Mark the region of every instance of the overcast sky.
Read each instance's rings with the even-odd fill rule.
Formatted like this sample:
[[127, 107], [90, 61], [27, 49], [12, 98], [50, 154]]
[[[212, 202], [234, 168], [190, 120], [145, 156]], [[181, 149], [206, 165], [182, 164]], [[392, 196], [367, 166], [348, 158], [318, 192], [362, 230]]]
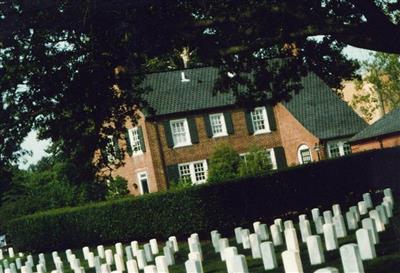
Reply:
[[[22, 158], [19, 164], [20, 168], [26, 169], [30, 164], [34, 164], [41, 158], [46, 155], [45, 149], [49, 146], [50, 141], [37, 141], [35, 132], [31, 132], [26, 138], [22, 146], [25, 149], [32, 151], [32, 156], [26, 156]], [[369, 55], [371, 51], [348, 46], [345, 50], [345, 54], [352, 58], [354, 58], [362, 61], [370, 58]]]

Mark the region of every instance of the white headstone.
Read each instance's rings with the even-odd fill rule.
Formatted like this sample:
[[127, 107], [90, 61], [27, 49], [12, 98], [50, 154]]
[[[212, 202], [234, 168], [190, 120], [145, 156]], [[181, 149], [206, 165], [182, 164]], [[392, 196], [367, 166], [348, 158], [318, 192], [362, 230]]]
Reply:
[[188, 259], [191, 260], [195, 260], [202, 261], [202, 258], [199, 252], [195, 251], [197, 252], [192, 252], [188, 253]]
[[265, 242], [262, 242], [260, 246], [262, 259], [264, 267], [265, 270], [269, 270], [277, 268], [277, 264], [275, 251], [273, 243], [269, 241]]
[[375, 206], [377, 207], [375, 208], [379, 215], [381, 220], [385, 226], [386, 225], [390, 222], [389, 221], [388, 216], [385, 209], [382, 205], [377, 205], [379, 206]]
[[137, 256], [137, 252], [139, 249], [139, 245], [137, 241], [133, 241], [130, 243], [133, 256], [137, 257], [135, 256]]
[[315, 273], [339, 273], [339, 270], [337, 268], [331, 267], [326, 267], [324, 268], [319, 269], [315, 271], [313, 272]]
[[343, 238], [347, 236], [347, 232], [343, 216], [341, 214], [333, 217], [333, 221], [337, 237], [339, 238]]
[[366, 192], [368, 193], [364, 193], [363, 196], [363, 201], [364, 201], [367, 208], [367, 209], [372, 208], [373, 208], [373, 205], [370, 193]]
[[318, 265], [326, 262], [325, 261], [325, 260], [321, 237], [318, 235], [307, 236], [307, 247], [310, 261], [311, 265]]
[[362, 215], [366, 215], [368, 213], [368, 209], [366, 204], [365, 201], [362, 201], [358, 202], [358, 210], [361, 216]]
[[390, 188], [386, 188], [385, 190], [384, 188], [384, 196], [390, 198], [392, 201], [393, 204], [395, 202], [393, 202], [394, 200], [392, 190]]
[[105, 252], [104, 247], [103, 245], [99, 245], [97, 246], [97, 250], [98, 256], [102, 259], [106, 258], [105, 257]]
[[356, 230], [358, 228], [358, 224], [357, 219], [353, 211], [350, 211], [346, 212], [346, 217], [347, 225], [349, 230]]
[[173, 251], [169, 246], [165, 246], [163, 249], [164, 256], [166, 257], [167, 262], [169, 266], [171, 266], [175, 264], [175, 259]]
[[261, 241], [264, 241], [269, 239], [268, 229], [266, 224], [260, 224], [258, 227], [258, 231], [256, 232], [258, 235]]
[[238, 252], [236, 247], [228, 247], [224, 249], [224, 254], [225, 260], [226, 260], [231, 257], [239, 254], [238, 253]]
[[127, 261], [126, 266], [127, 264], [127, 269], [128, 273], [139, 273], [139, 270], [136, 260], [132, 259], [132, 260]]
[[340, 247], [340, 252], [341, 260], [344, 271], [344, 273], [364, 273], [364, 270], [362, 262], [357, 244], [347, 244]]
[[283, 222], [281, 218], [278, 218], [274, 220], [274, 224], [278, 226], [280, 230], [280, 232], [283, 232], [284, 228], [283, 227]]
[[262, 224], [258, 221], [254, 222], [253, 225], [254, 233], [257, 233], [258, 231], [259, 225]]
[[332, 212], [329, 210], [323, 212], [324, 221], [325, 225], [326, 223], [330, 223], [332, 224], [333, 222], [332, 217], [333, 219]]
[[278, 225], [274, 224], [270, 226], [271, 235], [274, 246], [281, 246], [283, 244], [283, 240], [281, 232]]
[[371, 231], [367, 229], [358, 229], [356, 232], [357, 244], [359, 248], [360, 254], [362, 260], [368, 260], [372, 259], [376, 257], [376, 253], [375, 246], [373, 242], [372, 235]]
[[228, 246], [229, 248], [229, 242], [227, 238], [222, 238], [219, 240], [219, 244], [220, 256], [222, 261], [225, 261], [225, 255], [224, 251]]
[[369, 217], [375, 220], [375, 224], [377, 232], [381, 232], [385, 231], [385, 227], [382, 220], [379, 215], [379, 213], [375, 210], [371, 210], [369, 213]]
[[144, 273], [158, 273], [157, 271], [157, 267], [154, 265], [147, 265], [149, 266], [145, 266], [144, 269]]
[[292, 220], [287, 220], [285, 221], [284, 222], [284, 230], [291, 228], [294, 228], [294, 225]]
[[250, 243], [250, 231], [247, 229], [242, 229], [242, 244], [244, 249], [249, 249], [251, 248]]
[[320, 212], [319, 208], [314, 208], [311, 210], [312, 216], [312, 218], [315, 223], [316, 221], [316, 219], [320, 216]]
[[37, 273], [45, 273], [44, 269], [42, 264], [38, 264], [37, 263], [36, 268]]
[[21, 257], [20, 259], [19, 257], [15, 259], [16, 268], [19, 270], [19, 268], [20, 270], [22, 266]]
[[111, 271], [110, 265], [106, 264], [102, 264], [101, 267], [101, 273], [110, 273]]
[[244, 255], [236, 255], [228, 258], [226, 262], [227, 268], [228, 273], [249, 273], [247, 264], [246, 259]]
[[157, 272], [160, 273], [169, 273], [169, 271], [167, 261], [165, 256], [157, 256], [155, 259], [156, 266], [157, 268]]
[[221, 236], [217, 230], [213, 230], [212, 232], [211, 230], [211, 238], [214, 249], [216, 253], [219, 253], [220, 252], [219, 247], [219, 241], [221, 237]]
[[147, 262], [145, 252], [143, 249], [139, 249], [138, 251], [137, 249], [137, 254], [136, 256], [138, 268], [141, 270], [143, 270], [146, 265], [147, 267]]
[[253, 233], [251, 234], [250, 235], [250, 239], [251, 249], [252, 257], [253, 259], [260, 258], [261, 258], [261, 254], [260, 245], [261, 242], [259, 238], [258, 234]]
[[372, 240], [374, 244], [375, 245], [379, 243], [379, 237], [378, 233], [376, 229], [375, 220], [371, 218], [366, 218], [362, 220], [362, 228], [367, 229], [371, 231], [372, 239]]
[[128, 260], [132, 260], [133, 258], [132, 250], [131, 246], [126, 246], [125, 249], [126, 258], [127, 262]]
[[294, 228], [287, 228], [289, 229], [285, 229], [284, 233], [286, 244], [287, 250], [297, 251], [298, 252], [300, 250], [296, 231]]
[[287, 250], [281, 253], [284, 267], [285, 273], [304, 273], [303, 268], [299, 252], [295, 251]]
[[174, 236], [170, 236], [168, 239], [171, 243], [172, 241], [173, 249], [173, 250], [175, 253], [179, 251], [179, 246], [177, 240], [178, 239]]
[[383, 200], [382, 205], [385, 209], [386, 213], [388, 217], [388, 218], [392, 218], [393, 216], [393, 205], [387, 200]]
[[341, 212], [341, 208], [339, 204], [335, 204], [332, 206], [333, 216], [337, 216], [342, 214]]
[[112, 250], [110, 249], [106, 249], [105, 252], [105, 256], [106, 264], [110, 265], [110, 266], [114, 263]]
[[191, 260], [187, 260], [185, 263], [185, 265], [186, 273], [203, 273], [202, 266], [201, 262], [199, 261]]
[[88, 254], [90, 251], [89, 247], [87, 246], [86, 246], [82, 248], [83, 255], [85, 260], [89, 259], [88, 258]]
[[15, 257], [15, 253], [13, 248], [11, 247], [9, 247], [8, 250], [8, 255], [10, 258], [14, 258]]
[[333, 224], [328, 223], [323, 225], [324, 237], [324, 239], [327, 252], [328, 251], [334, 250], [338, 248], [338, 242], [335, 229], [333, 225]]
[[302, 242], [305, 243], [307, 239], [308, 236], [312, 235], [311, 231], [310, 222], [307, 220], [302, 220], [304, 221], [300, 221], [299, 224], [301, 236]]
[[323, 234], [323, 218], [322, 216], [318, 216], [314, 222], [315, 226], [316, 233], [319, 234]]
[[122, 243], [119, 242], [115, 244], [115, 248], [116, 254], [120, 255], [122, 257], [124, 256], [123, 251], [123, 247]]
[[359, 222], [361, 219], [359, 211], [358, 206], [351, 206], [349, 209], [349, 211], [353, 212], [353, 213], [355, 217], [357, 222]]
[[242, 228], [240, 227], [236, 227], [234, 230], [236, 243], [239, 244], [243, 243], [242, 242], [242, 236], [241, 232]]
[[87, 255], [88, 267], [90, 268], [94, 268], [94, 254], [93, 252], [89, 252]]
[[114, 257], [116, 269], [117, 271], [121, 272], [125, 271], [125, 263], [123, 258], [123, 254], [121, 257], [121, 255], [116, 253], [115, 255], [114, 253]]
[[305, 214], [301, 214], [297, 217], [299, 218], [299, 222], [301, 222], [307, 219], [307, 215]]
[[[201, 257], [202, 261], [203, 259], [202, 254], [202, 250], [200, 242], [199, 243], [196, 239], [190, 238], [189, 239], [189, 248], [190, 252], [196, 252], [200, 253]], [[221, 244], [219, 247], [221, 248]], [[222, 240], [221, 238], [220, 241]]]
[[151, 249], [153, 255], [157, 255], [159, 253], [158, 244], [156, 239], [152, 239], [149, 241]]
[[143, 247], [147, 263], [148, 262], [154, 261], [152, 260], [154, 259], [153, 256], [150, 245], [149, 243], [145, 243]]
[[99, 256], [95, 256], [94, 261], [95, 273], [101, 273], [101, 260]]

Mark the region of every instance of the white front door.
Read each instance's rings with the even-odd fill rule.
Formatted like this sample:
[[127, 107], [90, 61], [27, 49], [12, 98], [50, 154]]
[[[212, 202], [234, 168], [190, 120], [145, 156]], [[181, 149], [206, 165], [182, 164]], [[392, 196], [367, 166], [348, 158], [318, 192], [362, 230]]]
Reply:
[[137, 173], [139, 185], [140, 194], [144, 194], [149, 193], [149, 184], [147, 172], [143, 171], [145, 172], [141, 172]]

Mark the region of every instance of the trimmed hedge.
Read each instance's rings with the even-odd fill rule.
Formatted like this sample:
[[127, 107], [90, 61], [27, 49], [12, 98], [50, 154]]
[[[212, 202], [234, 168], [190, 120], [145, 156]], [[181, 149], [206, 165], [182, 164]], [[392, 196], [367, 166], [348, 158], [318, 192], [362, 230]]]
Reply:
[[125, 242], [133, 240], [146, 240], [154, 237], [164, 239], [171, 235], [176, 235], [182, 238], [194, 232], [204, 234], [214, 229], [230, 234], [234, 227], [247, 225], [256, 220], [269, 221], [288, 212], [302, 211], [316, 206], [327, 207], [335, 203], [346, 205], [352, 204], [366, 191], [380, 189], [389, 186], [398, 191], [398, 180], [400, 176], [400, 148], [395, 148], [364, 153], [289, 169], [269, 175], [222, 183], [203, 185], [177, 191], [173, 191], [92, 204], [80, 207], [59, 209], [35, 214], [12, 220], [8, 223], [7, 232], [13, 244], [19, 249], [34, 251], [48, 251], [57, 249], [76, 248], [81, 246], [113, 243], [118, 241]]

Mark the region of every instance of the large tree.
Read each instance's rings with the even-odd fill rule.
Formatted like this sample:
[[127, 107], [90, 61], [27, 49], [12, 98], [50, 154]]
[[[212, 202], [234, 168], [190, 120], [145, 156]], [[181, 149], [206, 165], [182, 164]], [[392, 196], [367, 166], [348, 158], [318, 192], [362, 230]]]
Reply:
[[[208, 1], [46, 0], [15, 0], [0, 2], [0, 74], [0, 89], [2, 100], [0, 111], [0, 167], [16, 160], [21, 152], [20, 145], [24, 137], [32, 128], [38, 130], [40, 138], [49, 138], [79, 166], [86, 166], [87, 171], [82, 171], [84, 181], [94, 174], [94, 170], [88, 171], [93, 154], [97, 148], [106, 146], [107, 140], [104, 136], [112, 134], [121, 135], [127, 116], [135, 120], [134, 108], [146, 105], [141, 96], [147, 89], [140, 84], [146, 72], [156, 58], [163, 61], [172, 57], [175, 51], [187, 46], [194, 49], [197, 58], [203, 65], [216, 65], [221, 67], [221, 76], [215, 87], [218, 91], [230, 89], [234, 91], [240, 104], [251, 100], [254, 104], [262, 102], [275, 103], [280, 100], [290, 98], [291, 92], [298, 92], [301, 88], [300, 80], [307, 70], [313, 70], [326, 80], [332, 88], [339, 89], [341, 80], [353, 77], [357, 66], [354, 62], [348, 60], [340, 53], [346, 44], [390, 52], [400, 52], [398, 19], [399, 1], [348, 0], [246, 1], [234, 0]], [[308, 39], [317, 35], [324, 35], [325, 39], [315, 40]], [[226, 77], [228, 71], [234, 73], [235, 77]], [[104, 166], [107, 160], [101, 160], [98, 167]], [[245, 93], [239, 85], [247, 86]]]

